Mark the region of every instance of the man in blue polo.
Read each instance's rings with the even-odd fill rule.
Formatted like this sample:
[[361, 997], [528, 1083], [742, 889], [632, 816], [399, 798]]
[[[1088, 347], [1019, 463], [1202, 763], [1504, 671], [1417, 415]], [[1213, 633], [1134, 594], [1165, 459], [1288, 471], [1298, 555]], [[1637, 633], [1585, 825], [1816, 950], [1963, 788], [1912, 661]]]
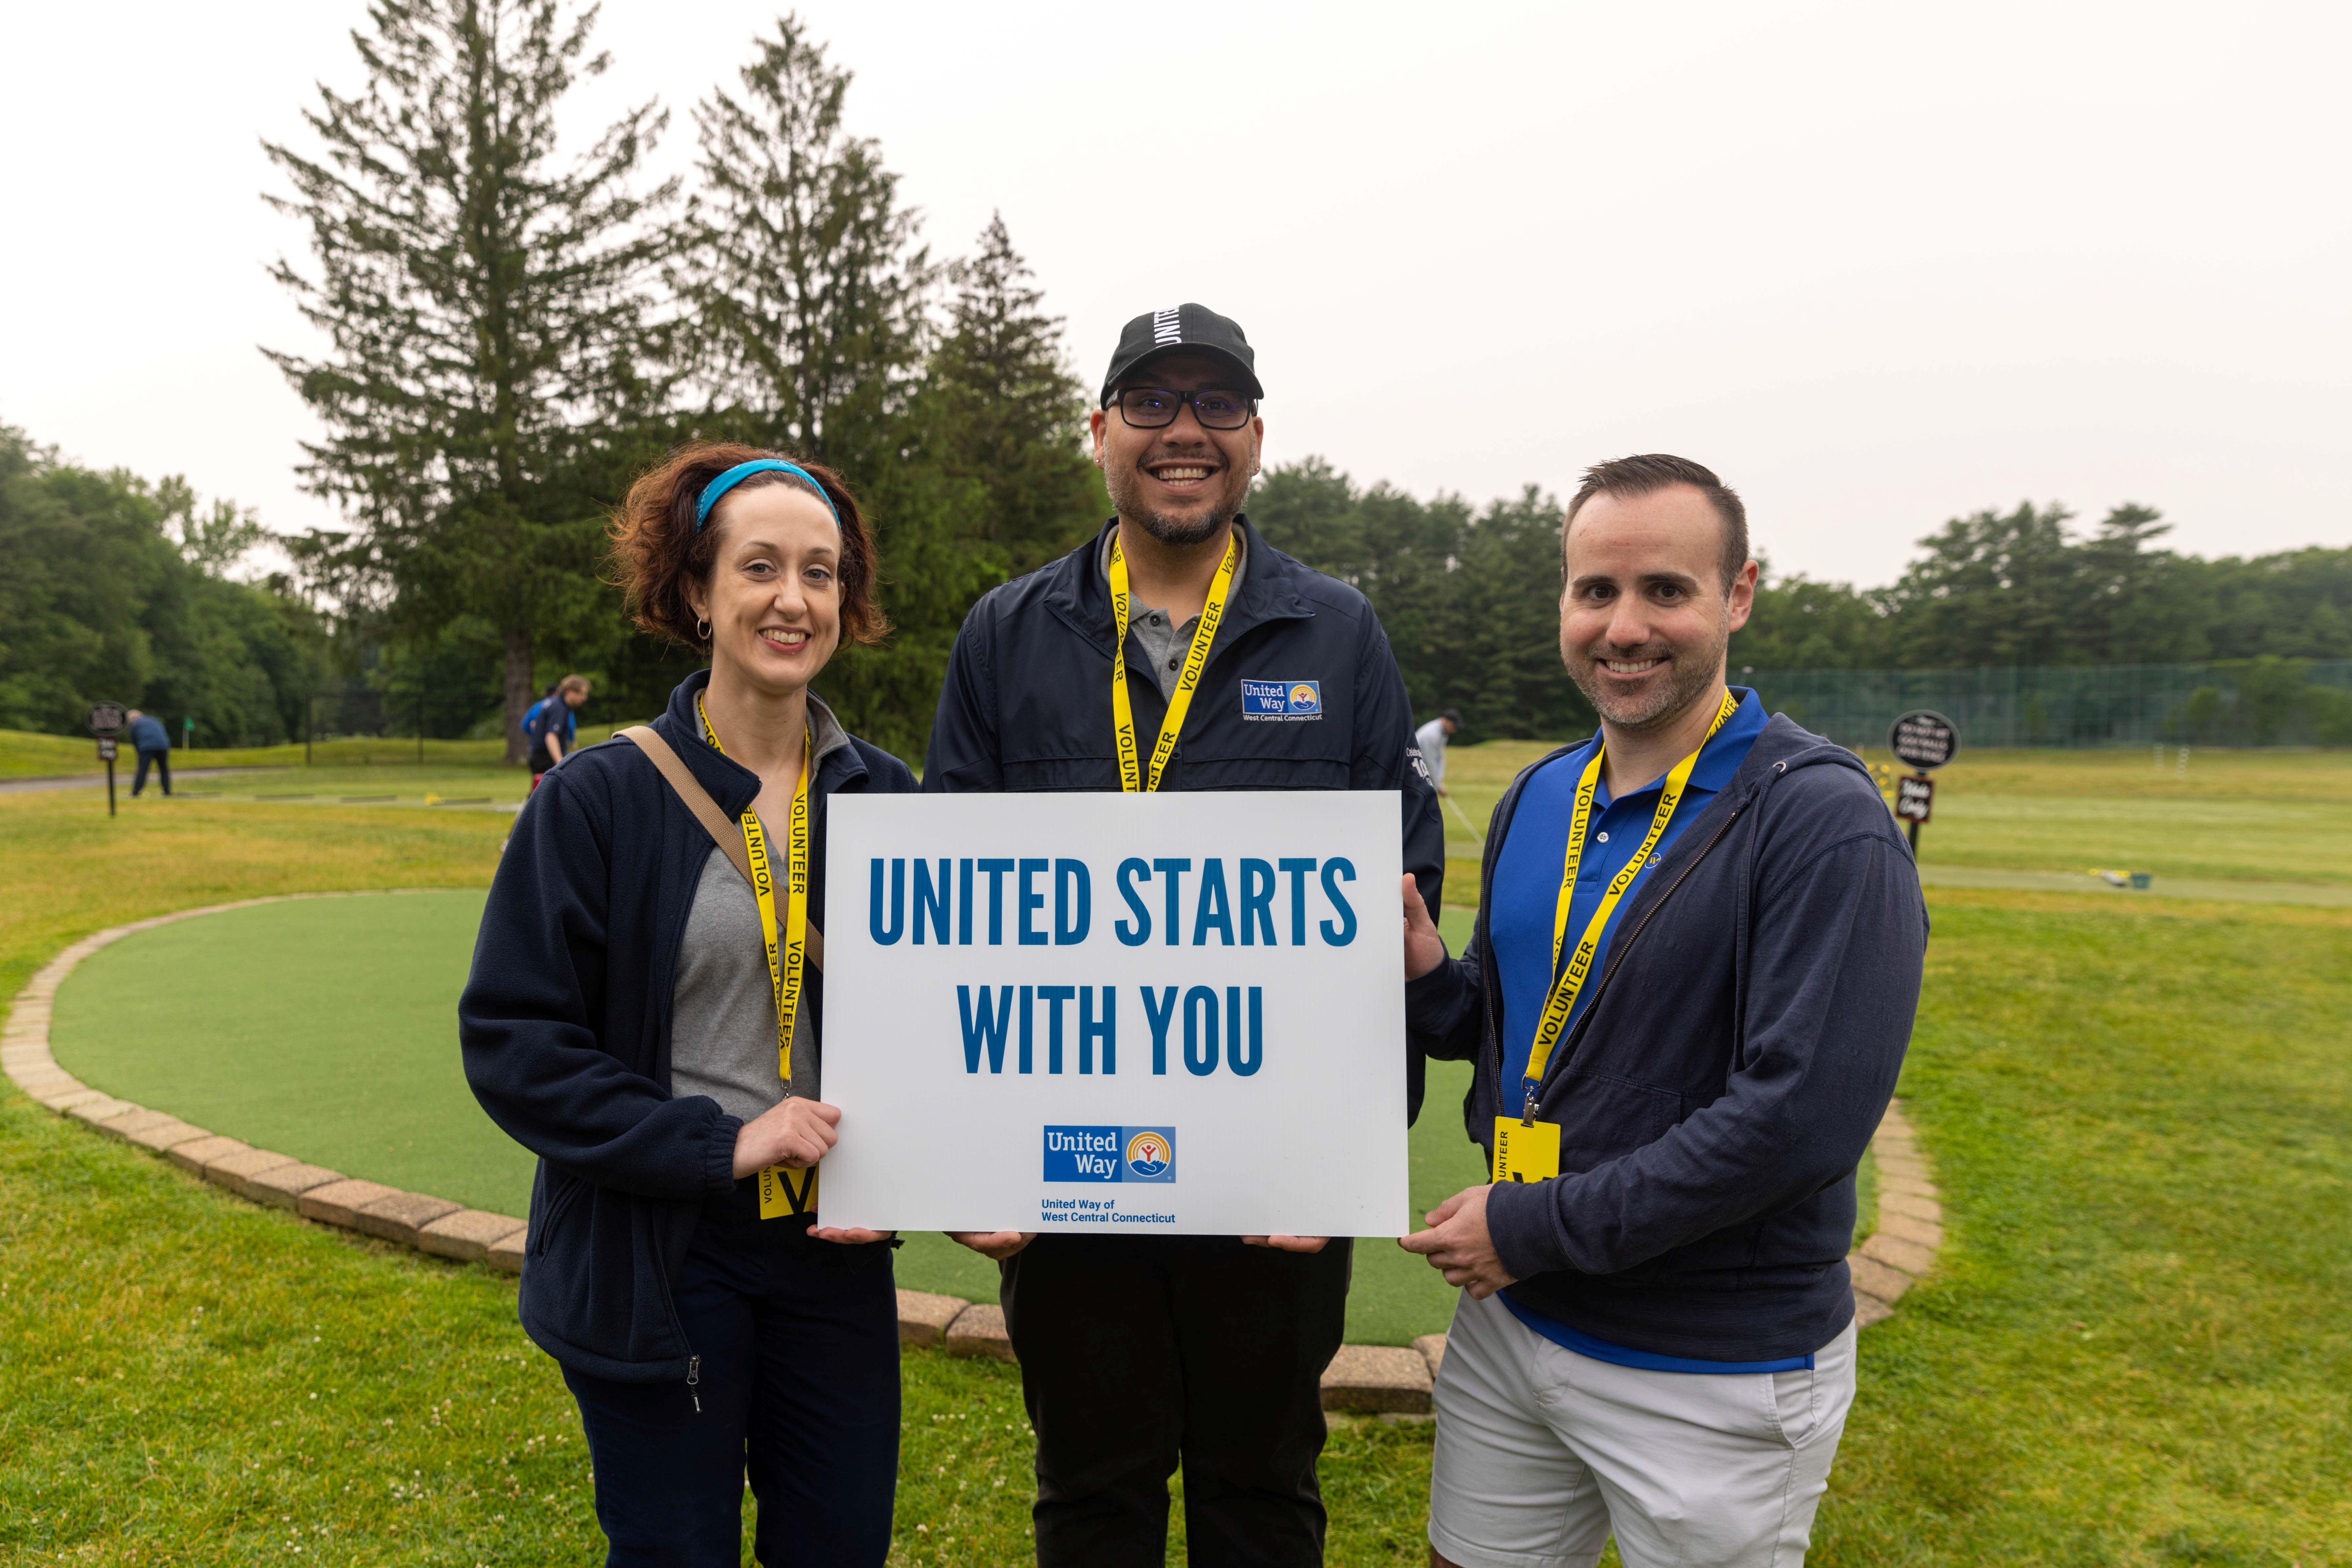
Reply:
[[1854, 1388], [1854, 1305], [1845, 1261], [1854, 1221], [1854, 1168], [1894, 1089], [1916, 1010], [1927, 928], [1908, 850], [1860, 762], [1724, 682], [1727, 638], [1748, 616], [1756, 577], [1739, 498], [1699, 464], [1654, 454], [1595, 466], [1572, 500], [1564, 531], [1560, 655], [1601, 717], [1601, 734], [1532, 764], [1496, 805], [1475, 933], [1465, 957], [1449, 961], [1416, 889], [1404, 887], [1408, 1025], [1427, 1054], [1477, 1062], [1467, 1119], [1494, 1181], [1448, 1198], [1405, 1243], [1463, 1288], [1439, 1379], [1430, 1524], [1433, 1563], [1455, 1568], [1591, 1568], [1613, 1531], [1626, 1567], [1785, 1568], [1801, 1563]]
[[[1065, 559], [991, 592], [971, 610], [956, 642], [928, 751], [923, 786], [938, 792], [1360, 789], [1399, 792], [1403, 866], [1433, 902], [1443, 872], [1443, 826], [1414, 749], [1407, 693], [1379, 621], [1360, 593], [1276, 551], [1242, 514], [1263, 440], [1254, 352], [1237, 324], [1194, 303], [1135, 317], [1120, 337], [1092, 421], [1093, 447], [1118, 516]], [[1319, 1563], [1326, 1520], [1315, 1468], [1326, 1431], [1318, 1379], [1342, 1342], [1351, 1254], [1349, 1238], [1065, 1236], [1005, 1232], [956, 1237], [1003, 1264], [1002, 1298], [1037, 1442], [1036, 1552], [1041, 1564], [1087, 1568], [1156, 1568], [1164, 1561], [1170, 1473], [1182, 1465], [1189, 1560], [1197, 1568]], [[1396, 1042], [1366, 1041], [1363, 1071], [1405, 1074], [1409, 1103], [1417, 1105], [1419, 1060]]]

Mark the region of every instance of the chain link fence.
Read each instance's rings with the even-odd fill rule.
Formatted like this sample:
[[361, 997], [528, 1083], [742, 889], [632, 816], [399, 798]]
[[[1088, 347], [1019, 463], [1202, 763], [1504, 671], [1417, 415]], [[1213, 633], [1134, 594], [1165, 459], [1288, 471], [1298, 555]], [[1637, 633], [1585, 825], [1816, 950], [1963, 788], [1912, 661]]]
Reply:
[[1843, 745], [1884, 749], [1893, 719], [1910, 709], [1932, 709], [1954, 721], [1967, 747], [2116, 747], [2172, 742], [2232, 746], [2352, 746], [2352, 661], [2263, 658], [2196, 664], [1990, 668], [1971, 669], [1784, 669], [1748, 668], [1734, 671], [1734, 682], [1755, 687], [1769, 708]]

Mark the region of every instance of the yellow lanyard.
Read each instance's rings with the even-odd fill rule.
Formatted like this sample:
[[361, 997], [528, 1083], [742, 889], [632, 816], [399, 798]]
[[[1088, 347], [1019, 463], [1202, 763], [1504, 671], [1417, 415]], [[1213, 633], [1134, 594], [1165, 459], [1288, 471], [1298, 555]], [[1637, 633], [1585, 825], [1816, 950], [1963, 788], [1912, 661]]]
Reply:
[[[806, 941], [809, 876], [809, 794], [813, 766], [813, 735], [804, 729], [803, 760], [792, 800], [787, 846], [786, 909], [781, 934], [766, 835], [756, 815], [747, 808], [740, 820], [758, 907], [777, 1019], [780, 1075], [787, 1096], [791, 1094], [792, 1043], [803, 980]], [[760, 1172], [762, 1218], [808, 1212], [814, 1197], [815, 1167], [811, 1166], [800, 1189], [792, 1184], [795, 1173], [781, 1167], [768, 1167]], [[698, 695], [696, 703], [704, 738], [712, 748], [725, 755]]]
[[1738, 702], [1727, 689], [1701, 746], [1677, 763], [1666, 776], [1646, 836], [1628, 862], [1611, 881], [1588, 922], [1565, 970], [1559, 970], [1559, 957], [1568, 927], [1582, 847], [1604, 759], [1604, 749], [1598, 744], [1578, 784], [1556, 909], [1552, 963], [1559, 973], [1538, 1022], [1525, 1075], [1526, 1106], [1523, 1121], [1532, 1119], [1537, 1091], [1551, 1054], [1565, 1031], [1577, 997], [1590, 972], [1600, 942], [1616, 905], [1646, 863], [1671, 819], [1704, 747], [1738, 710]]
[[1171, 759], [1225, 605], [1238, 557], [1238, 535], [1233, 536], [1213, 582], [1150, 762], [1148, 777], [1139, 777], [1135, 726], [1128, 684], [1125, 651], [1129, 629], [1129, 576], [1117, 532], [1113, 531], [1108, 572], [1116, 633], [1112, 700], [1122, 792], [1158, 791], [1166, 763]]

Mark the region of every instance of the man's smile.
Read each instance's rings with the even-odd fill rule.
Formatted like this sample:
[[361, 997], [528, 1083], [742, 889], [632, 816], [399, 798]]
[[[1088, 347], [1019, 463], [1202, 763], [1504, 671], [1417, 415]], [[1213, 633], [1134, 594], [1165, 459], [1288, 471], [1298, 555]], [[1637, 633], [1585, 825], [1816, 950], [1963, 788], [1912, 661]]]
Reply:
[[1161, 484], [1181, 493], [1189, 493], [1205, 486], [1223, 465], [1194, 458], [1163, 459], [1141, 465], [1142, 471]]

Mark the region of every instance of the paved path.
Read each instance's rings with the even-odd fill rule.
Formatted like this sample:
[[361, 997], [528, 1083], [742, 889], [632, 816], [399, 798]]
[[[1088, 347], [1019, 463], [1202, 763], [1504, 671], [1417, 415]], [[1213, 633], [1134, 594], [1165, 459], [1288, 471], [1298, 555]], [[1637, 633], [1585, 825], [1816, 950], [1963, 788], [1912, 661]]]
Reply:
[[[90, 775], [55, 775], [0, 780], [0, 793], [90, 787], [102, 787], [106, 783], [104, 773]], [[285, 770], [275, 765], [174, 769], [173, 773], [174, 784], [183, 779], [213, 778]], [[127, 795], [132, 775], [132, 766], [125, 764], [120, 775], [121, 789]]]
[[1921, 864], [1919, 877], [1924, 886], [2096, 893], [2128, 901], [2168, 898], [2352, 908], [2352, 889], [2322, 885], [2241, 880], [2155, 878], [2150, 888], [2143, 890], [2117, 889], [2093, 875], [1943, 865]]

